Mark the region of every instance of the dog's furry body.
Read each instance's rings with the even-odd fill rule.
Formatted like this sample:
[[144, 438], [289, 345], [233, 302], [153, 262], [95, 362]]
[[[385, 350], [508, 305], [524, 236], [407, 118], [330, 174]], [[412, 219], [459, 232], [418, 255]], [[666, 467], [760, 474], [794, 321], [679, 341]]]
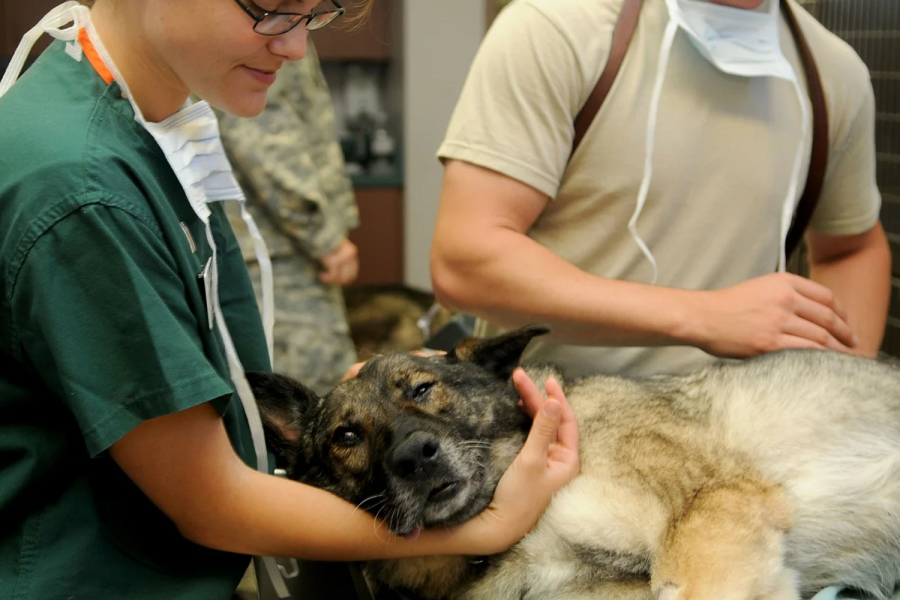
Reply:
[[[832, 352], [786, 351], [738, 363], [722, 363], [688, 376], [637, 380], [599, 375], [563, 385], [580, 421], [582, 474], [558, 493], [535, 529], [510, 551], [475, 566], [469, 558], [455, 557], [376, 562], [367, 566], [372, 577], [388, 585], [410, 589], [427, 598], [463, 598], [467, 600], [546, 599], [786, 600], [809, 596], [831, 583], [856, 587], [886, 599], [900, 580], [900, 369]], [[288, 456], [294, 477], [332, 491], [386, 518], [394, 531], [403, 536], [417, 527], [459, 523], [482, 511], [528, 431], [508, 378], [529, 338], [546, 330], [534, 328], [463, 346], [446, 357], [385, 356], [370, 363], [355, 380], [341, 385], [324, 400], [310, 398], [288, 415], [296, 436]], [[265, 382], [253, 382], [268, 417], [287, 414]], [[550, 367], [525, 368], [536, 382], [546, 380]], [[352, 445], [338, 444], [349, 427], [359, 435]], [[364, 501], [378, 495], [371, 508]]]

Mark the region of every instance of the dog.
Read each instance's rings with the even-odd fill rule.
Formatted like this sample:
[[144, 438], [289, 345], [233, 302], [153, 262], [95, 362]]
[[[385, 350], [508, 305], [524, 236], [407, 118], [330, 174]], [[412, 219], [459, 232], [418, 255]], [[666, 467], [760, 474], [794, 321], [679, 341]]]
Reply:
[[[787, 350], [746, 360], [716, 363], [693, 374], [636, 379], [600, 375], [567, 382], [551, 365], [523, 365], [535, 383], [557, 376], [579, 420], [581, 474], [558, 492], [534, 529], [508, 552], [488, 557], [439, 557], [369, 562], [364, 568], [370, 580], [432, 600], [596, 599], [619, 600], [797, 600], [831, 584], [855, 587], [879, 599], [889, 598], [900, 579], [900, 368], [832, 351]], [[549, 329], [533, 325], [494, 338], [465, 340], [445, 356], [386, 355], [368, 362], [357, 375], [322, 399], [282, 375], [250, 374], [271, 448], [293, 479], [326, 489], [384, 519], [394, 534], [405, 536], [423, 528], [457, 525], [473, 517], [488, 505], [499, 479], [524, 442], [531, 420], [519, 409], [511, 376], [530, 340]]]

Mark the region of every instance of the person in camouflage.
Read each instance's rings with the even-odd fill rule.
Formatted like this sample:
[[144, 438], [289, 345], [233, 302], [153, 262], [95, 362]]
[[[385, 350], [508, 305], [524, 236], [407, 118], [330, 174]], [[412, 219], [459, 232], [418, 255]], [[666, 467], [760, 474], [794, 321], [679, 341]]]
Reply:
[[[348, 238], [348, 232], [358, 225], [358, 212], [350, 180], [345, 172], [343, 156], [338, 142], [331, 97], [317, 57], [311, 45], [305, 59], [285, 64], [269, 93], [265, 111], [251, 120], [219, 113], [221, 137], [238, 180], [247, 195], [247, 205], [268, 245], [273, 267], [275, 294], [274, 371], [293, 376], [322, 395], [331, 389], [356, 360], [356, 352], [350, 335], [341, 287], [354, 281], [358, 272], [357, 248]], [[237, 208], [228, 213], [259, 297], [260, 274], [248, 229], [241, 219]]]

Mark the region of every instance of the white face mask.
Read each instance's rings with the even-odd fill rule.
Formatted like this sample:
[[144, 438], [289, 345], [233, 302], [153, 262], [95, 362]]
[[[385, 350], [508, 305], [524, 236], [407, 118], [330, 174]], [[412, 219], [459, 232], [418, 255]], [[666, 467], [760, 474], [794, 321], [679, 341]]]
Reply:
[[771, 76], [793, 81], [795, 75], [793, 69], [781, 51], [779, 37], [779, 0], [768, 0], [769, 6], [765, 12], [741, 9], [696, 0], [667, 0], [670, 17], [685, 32], [696, 49], [722, 72], [748, 77]]
[[722, 72], [743, 77], [775, 77], [789, 81], [794, 86], [801, 113], [801, 137], [795, 157], [790, 183], [782, 206], [778, 271], [784, 271], [786, 267], [785, 243], [793, 215], [799, 188], [805, 139], [808, 137], [810, 116], [805, 97], [794, 69], [781, 51], [779, 39], [779, 0], [770, 0], [766, 12], [747, 10], [690, 0], [666, 0], [670, 18], [662, 42], [656, 79], [652, 95], [647, 130], [644, 173], [635, 210], [628, 226], [633, 238], [654, 269], [652, 283], [657, 281], [658, 270], [655, 258], [637, 231], [637, 221], [646, 202], [652, 175], [652, 159], [657, 119], [663, 83], [676, 33], [680, 29], [684, 31], [697, 51]]
[[[218, 292], [217, 250], [210, 225], [210, 202], [232, 200], [241, 202], [242, 215], [254, 239], [255, 251], [262, 275], [263, 299], [263, 321], [270, 359], [273, 348], [274, 307], [272, 267], [264, 241], [245, 204], [245, 196], [236, 181], [221, 142], [217, 120], [209, 104], [204, 101], [191, 104], [159, 123], [148, 122], [134, 99], [124, 79], [104, 47], [92, 24], [89, 9], [76, 1], [69, 1], [52, 10], [42, 21], [24, 36], [0, 84], [0, 98], [10, 89], [17, 79], [32, 47], [43, 32], [66, 42], [66, 52], [75, 60], [82, 60], [83, 50], [77, 42], [79, 31], [85, 29], [100, 58], [110, 71], [134, 109], [135, 118], [152, 136], [160, 147], [183, 189], [197, 217], [204, 223], [212, 257], [203, 273], [209, 291], [208, 302], [210, 328], [217, 327], [224, 345], [232, 381], [245, 411], [251, 431], [259, 471], [268, 472], [268, 458], [259, 411], [240, 362], [221, 309]], [[264, 558], [264, 567], [281, 598], [288, 598], [289, 594], [274, 559]]]

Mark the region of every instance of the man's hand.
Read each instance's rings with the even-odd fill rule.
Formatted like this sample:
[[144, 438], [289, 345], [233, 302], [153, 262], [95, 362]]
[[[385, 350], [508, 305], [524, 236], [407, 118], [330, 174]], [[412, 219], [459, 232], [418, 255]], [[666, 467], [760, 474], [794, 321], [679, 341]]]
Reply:
[[786, 348], [825, 348], [849, 352], [859, 343], [857, 338], [847, 321], [847, 314], [831, 290], [810, 280], [788, 273], [777, 273], [750, 280], [725, 289], [697, 293], [700, 300], [699, 312], [695, 322], [688, 325], [699, 331], [694, 342], [697, 347], [717, 356], [740, 358]]
[[343, 238], [335, 250], [320, 260], [324, 270], [319, 276], [322, 282], [343, 286], [350, 284], [357, 279], [359, 266], [358, 247], [347, 238]]

